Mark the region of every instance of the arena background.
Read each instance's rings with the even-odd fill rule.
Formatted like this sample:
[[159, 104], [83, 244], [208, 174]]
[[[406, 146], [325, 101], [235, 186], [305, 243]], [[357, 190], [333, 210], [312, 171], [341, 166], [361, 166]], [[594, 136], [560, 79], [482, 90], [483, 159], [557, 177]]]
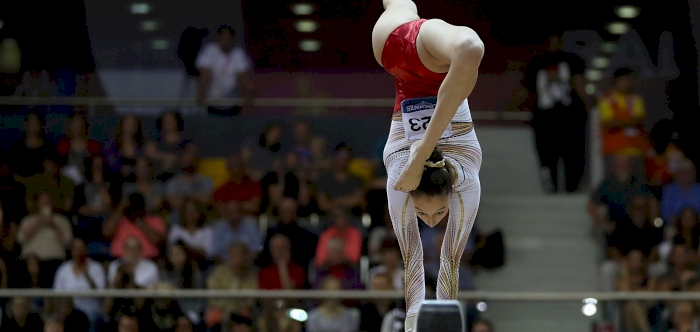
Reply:
[[[607, 89], [612, 72], [619, 67], [634, 67], [640, 74], [640, 93], [646, 98], [648, 126], [663, 118], [672, 118], [680, 146], [692, 161], [700, 162], [698, 55], [700, 34], [700, 1], [662, 1], [634, 4], [641, 9], [641, 16], [628, 21], [632, 29], [621, 37], [609, 33], [604, 27], [617, 19], [613, 9], [628, 2], [595, 0], [585, 2], [463, 1], [415, 0], [421, 16], [472, 27], [484, 39], [486, 53], [470, 103], [486, 155], [482, 175], [485, 191], [479, 220], [486, 232], [500, 227], [507, 234], [508, 264], [494, 275], [486, 273], [477, 278], [477, 288], [489, 291], [595, 291], [595, 246], [586, 238], [590, 221], [584, 213], [588, 193], [559, 197], [544, 196], [539, 191], [528, 120], [533, 97], [521, 86], [525, 67], [544, 46], [550, 33], [563, 32], [565, 49], [581, 56], [591, 67], [603, 42], [616, 41], [618, 50], [607, 56], [610, 61], [601, 78], [589, 81], [599, 92]], [[39, 4], [15, 1], [2, 5], [0, 39], [15, 38], [21, 50], [21, 71], [12, 73], [0, 72], [0, 96], [12, 96], [20, 86], [23, 73], [33, 70], [49, 70], [56, 78], [59, 96], [177, 98], [194, 96], [175, 50], [182, 31], [189, 26], [214, 30], [221, 22], [233, 25], [239, 32], [237, 42], [244, 46], [254, 62], [257, 98], [394, 98], [393, 79], [376, 64], [369, 45], [372, 25], [382, 10], [380, 1], [308, 1], [319, 8], [311, 17], [321, 26], [312, 36], [322, 44], [317, 52], [304, 52], [298, 48], [299, 40], [310, 37], [292, 28], [297, 18], [290, 10], [291, 1], [149, 1], [154, 9], [148, 16], [161, 26], [155, 33], [140, 29], [141, 18], [129, 12], [130, 1], [66, 1]], [[253, 112], [224, 120], [199, 114], [196, 106], [177, 107], [186, 116], [185, 134], [198, 142], [204, 157], [222, 157], [234, 152], [238, 143], [276, 119], [286, 124], [303, 118], [312, 122], [314, 131], [332, 141], [347, 141], [360, 157], [376, 157], [386, 137], [390, 112], [384, 107], [255, 107]], [[499, 331], [580, 331], [592, 322], [580, 313], [580, 301], [567, 307], [529, 303], [488, 304], [487, 316], [496, 322]], [[140, 114], [147, 136], [155, 136], [154, 121], [166, 106], [92, 106], [90, 115], [91, 135], [99, 141], [108, 141], [121, 114]], [[26, 106], [0, 103], [0, 147], [6, 148], [21, 137]], [[586, 190], [591, 190], [601, 179], [601, 162], [595, 125], [590, 128]], [[48, 139], [58, 141], [73, 106], [37, 106], [47, 112]], [[580, 253], [592, 265], [569, 271], [549, 272], [573, 267], [556, 264]], [[153, 50], [152, 41], [165, 41], [164, 49]], [[566, 254], [553, 255], [559, 246], [567, 246]], [[535, 265], [549, 260], [548, 268], [539, 271]], [[526, 258], [516, 250], [530, 251]], [[570, 247], [585, 242], [581, 250]]]

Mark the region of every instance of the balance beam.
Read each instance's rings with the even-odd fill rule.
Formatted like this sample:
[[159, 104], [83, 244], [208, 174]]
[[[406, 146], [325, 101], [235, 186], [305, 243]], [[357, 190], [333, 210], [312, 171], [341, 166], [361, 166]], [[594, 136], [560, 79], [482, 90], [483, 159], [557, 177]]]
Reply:
[[463, 310], [461, 304], [456, 300], [425, 300], [419, 304], [418, 313], [416, 317], [416, 332], [466, 332], [466, 327]]

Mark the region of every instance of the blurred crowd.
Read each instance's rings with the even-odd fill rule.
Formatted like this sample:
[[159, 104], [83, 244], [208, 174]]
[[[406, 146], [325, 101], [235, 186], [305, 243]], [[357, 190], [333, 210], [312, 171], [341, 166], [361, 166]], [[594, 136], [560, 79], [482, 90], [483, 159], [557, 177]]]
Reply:
[[[0, 288], [51, 288], [59, 290], [122, 289], [189, 289], [254, 290], [259, 289], [402, 290], [404, 275], [402, 257], [386, 209], [386, 179], [382, 162], [356, 159], [348, 143], [327, 145], [325, 139], [314, 134], [310, 123], [270, 124], [257, 136], [232, 144], [230, 156], [215, 156], [225, 160], [226, 178], [217, 180], [201, 171], [202, 160], [198, 143], [184, 136], [185, 119], [174, 111], [164, 112], [157, 120], [158, 137], [145, 137], [140, 118], [130, 115], [122, 117], [109, 141], [98, 141], [90, 136], [88, 117], [77, 111], [65, 122], [65, 132], [54, 142], [46, 133], [43, 113], [34, 110], [26, 114], [24, 136], [0, 154], [0, 222], [3, 239], [0, 248]], [[320, 301], [278, 300], [83, 298], [40, 299], [19, 297], [3, 300], [0, 331], [178, 331], [292, 331], [383, 332], [403, 331], [403, 302], [387, 300], [354, 301], [335, 299]], [[434, 292], [445, 222], [434, 228], [422, 227], [428, 292]], [[460, 271], [460, 289], [474, 289], [471, 260], [479, 242], [474, 231]], [[309, 313], [305, 322], [293, 308]], [[291, 130], [293, 139], [285, 142], [283, 132]]]
[[[627, 67], [616, 70], [609, 90], [599, 101], [601, 143], [606, 173], [605, 178], [591, 194], [587, 210], [593, 221], [594, 236], [605, 250], [600, 269], [601, 284], [604, 291], [670, 291], [679, 292], [700, 290], [700, 256], [698, 250], [700, 243], [700, 184], [696, 181], [697, 169], [678, 147], [671, 120], [663, 119], [647, 129], [643, 95], [634, 92], [636, 73]], [[688, 332], [700, 330], [698, 304], [681, 301], [626, 301], [604, 305], [605, 319], [623, 331], [635, 332], [664, 331]]]

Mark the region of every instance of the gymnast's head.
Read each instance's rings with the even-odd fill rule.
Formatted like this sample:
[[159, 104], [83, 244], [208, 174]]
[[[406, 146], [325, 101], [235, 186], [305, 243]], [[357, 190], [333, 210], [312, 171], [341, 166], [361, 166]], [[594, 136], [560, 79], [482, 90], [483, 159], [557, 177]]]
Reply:
[[410, 192], [415, 211], [418, 217], [431, 227], [436, 225], [448, 214], [450, 201], [456, 177], [456, 172], [454, 166], [449, 161], [445, 159], [441, 150], [436, 147], [425, 164], [421, 180], [417, 188]]

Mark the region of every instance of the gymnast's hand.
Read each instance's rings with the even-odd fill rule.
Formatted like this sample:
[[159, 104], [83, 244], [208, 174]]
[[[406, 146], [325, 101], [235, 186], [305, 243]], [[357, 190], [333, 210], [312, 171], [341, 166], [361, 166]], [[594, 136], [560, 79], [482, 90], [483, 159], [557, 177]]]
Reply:
[[420, 182], [422, 175], [425, 163], [428, 157], [424, 157], [422, 142], [423, 141], [419, 140], [412, 144], [408, 161], [398, 179], [394, 187], [395, 190], [406, 192], [409, 192], [417, 188]]

